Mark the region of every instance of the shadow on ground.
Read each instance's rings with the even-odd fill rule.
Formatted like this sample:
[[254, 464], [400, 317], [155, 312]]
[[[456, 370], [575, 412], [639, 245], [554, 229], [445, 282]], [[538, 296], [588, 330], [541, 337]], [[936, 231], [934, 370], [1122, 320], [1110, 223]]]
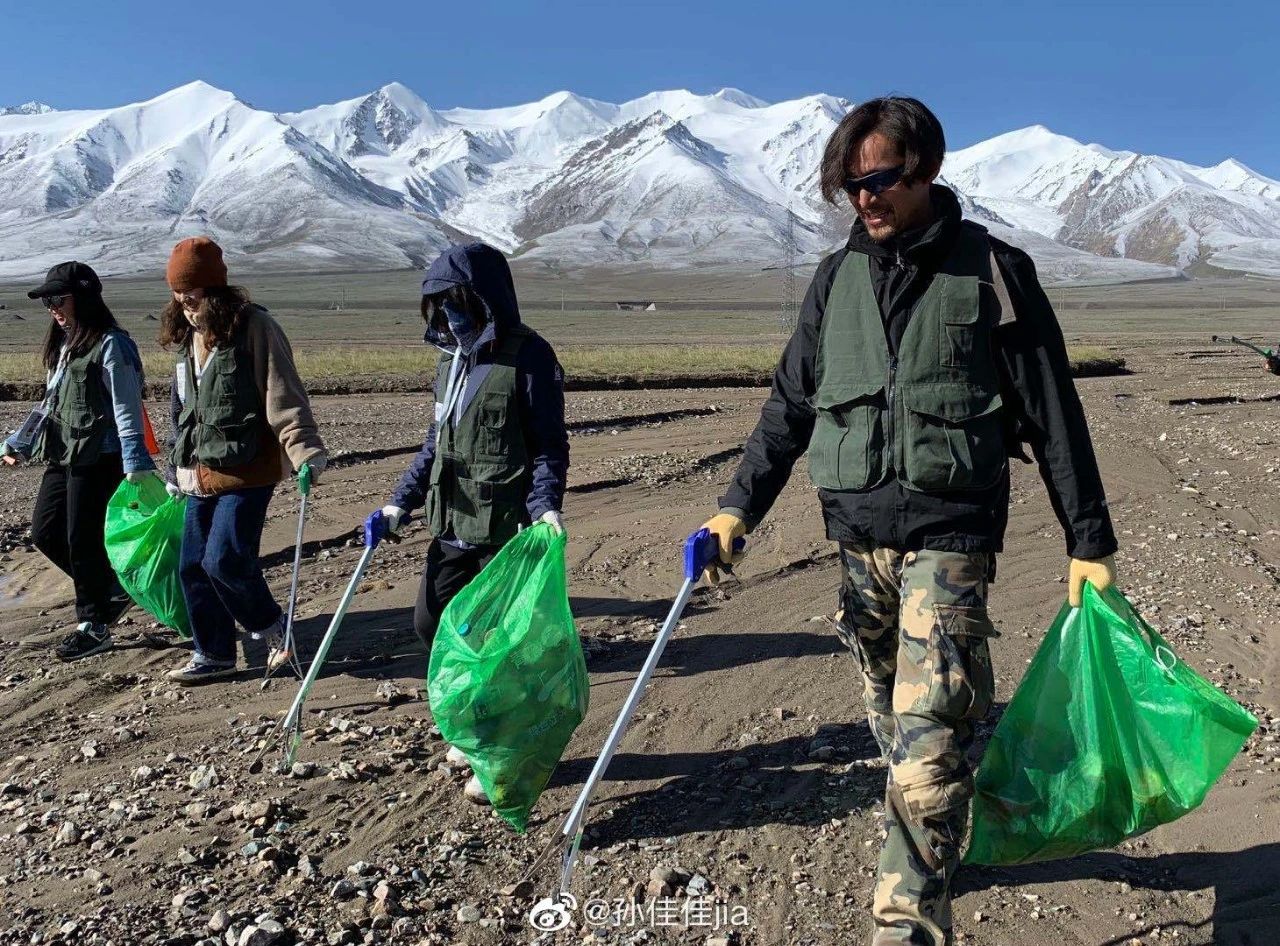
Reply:
[[[955, 894], [982, 890], [995, 885], [1051, 884], [1090, 879], [1126, 881], [1136, 888], [1168, 892], [1211, 890], [1215, 898], [1212, 916], [1208, 921], [1160, 923], [1161, 939], [1180, 929], [1182, 942], [1211, 942], [1228, 946], [1272, 946], [1280, 942], [1280, 844], [1264, 844], [1234, 852], [1211, 853], [1199, 852], [1175, 853], [1139, 858], [1115, 852], [1097, 852], [1066, 860], [1008, 867], [969, 867], [957, 876]], [[1153, 934], [1151, 928], [1135, 930], [1098, 946], [1116, 946]]]

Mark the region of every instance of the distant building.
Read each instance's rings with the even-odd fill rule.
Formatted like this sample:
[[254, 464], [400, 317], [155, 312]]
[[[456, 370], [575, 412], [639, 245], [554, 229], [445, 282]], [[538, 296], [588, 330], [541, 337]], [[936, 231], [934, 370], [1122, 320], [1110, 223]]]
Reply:
[[617, 310], [628, 311], [657, 311], [657, 302], [646, 300], [639, 301], [616, 301], [615, 306]]

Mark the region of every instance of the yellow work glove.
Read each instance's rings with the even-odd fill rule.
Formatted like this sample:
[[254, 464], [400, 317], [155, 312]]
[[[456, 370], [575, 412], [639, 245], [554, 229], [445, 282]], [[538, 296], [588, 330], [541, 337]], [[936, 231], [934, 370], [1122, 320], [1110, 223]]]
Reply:
[[[714, 516], [703, 525], [718, 541], [720, 552], [720, 561], [726, 564], [736, 564], [742, 560], [744, 553], [733, 551], [733, 543], [737, 539], [745, 536], [747, 531], [745, 521], [734, 515], [722, 512]], [[720, 569], [714, 562], [705, 569], [703, 577], [713, 586], [720, 582]]]
[[1068, 599], [1071, 607], [1080, 607], [1082, 603], [1083, 589], [1084, 584], [1087, 580], [1099, 592], [1115, 584], [1116, 576], [1114, 556], [1107, 556], [1099, 559], [1071, 559], [1069, 564], [1068, 583]]

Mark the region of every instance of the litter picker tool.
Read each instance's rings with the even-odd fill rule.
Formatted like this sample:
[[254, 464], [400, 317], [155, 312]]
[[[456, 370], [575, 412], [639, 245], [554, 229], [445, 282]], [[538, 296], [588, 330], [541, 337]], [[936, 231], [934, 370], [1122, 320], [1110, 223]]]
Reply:
[[[705, 528], [689, 536], [684, 545], [684, 582], [585, 784], [562, 829], [564, 847], [557, 903], [568, 894], [572, 875], [581, 842], [586, 814], [591, 798], [609, 765], [651, 678], [692, 594], [693, 589], [707, 566], [718, 560], [720, 552], [718, 538]], [[740, 538], [734, 541], [734, 552], [742, 551], [746, 541]], [[731, 566], [718, 562], [720, 570], [731, 571]]]
[[[368, 516], [364, 525], [365, 548], [321, 642], [288, 712], [267, 737], [267, 742], [249, 767], [251, 775], [261, 771], [264, 757], [283, 737], [288, 740], [284, 761], [285, 767], [292, 766], [301, 737], [301, 709], [321, 669], [375, 549], [383, 539], [394, 542], [400, 541], [388, 528], [387, 521], [380, 510]], [[403, 526], [408, 517], [400, 519]]]
[[1212, 335], [1212, 341], [1220, 343], [1232, 343], [1246, 347], [1261, 355], [1265, 358], [1272, 358], [1277, 357], [1280, 353], [1275, 349], [1270, 349], [1261, 347], [1253, 343], [1235, 336], [1226, 337], [1217, 335]]
[[[300, 501], [295, 550], [287, 612], [283, 647], [286, 655], [286, 661], [300, 680], [304, 677], [293, 635], [307, 505], [312, 483], [313, 472], [309, 463], [304, 463], [298, 473], [298, 487], [300, 495]], [[273, 667], [269, 657], [262, 687], [265, 689], [275, 669], [284, 664]]]

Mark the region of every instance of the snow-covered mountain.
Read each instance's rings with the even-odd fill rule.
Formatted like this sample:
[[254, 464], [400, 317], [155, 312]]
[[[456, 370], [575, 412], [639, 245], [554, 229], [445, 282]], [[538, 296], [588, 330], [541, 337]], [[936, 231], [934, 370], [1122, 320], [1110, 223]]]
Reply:
[[253, 109], [228, 93], [197, 81], [139, 104], [98, 111], [57, 111], [0, 118], [0, 275], [27, 275], [74, 255], [103, 267], [105, 272], [133, 272], [158, 269], [174, 241], [205, 232], [262, 267], [371, 265], [385, 267], [416, 264], [449, 241], [443, 225], [409, 205], [399, 192], [378, 185], [319, 143], [271, 113]]
[[1162, 157], [1110, 150], [1096, 144], [1082, 144], [1037, 125], [985, 141], [948, 155], [943, 174], [953, 186], [1015, 227], [1034, 231], [1061, 243], [1099, 256], [1140, 260], [1185, 269], [1200, 264], [1280, 274], [1280, 258], [1268, 264], [1263, 253], [1243, 267], [1240, 261], [1280, 235], [1280, 185], [1231, 159], [1209, 169]]
[[[436, 109], [399, 82], [339, 103], [278, 115], [253, 108], [230, 94], [197, 81], [143, 103], [99, 111], [55, 111], [36, 103], [0, 112], [0, 277], [28, 276], [73, 255], [116, 273], [157, 270], [175, 239], [206, 232], [225, 244], [240, 266], [264, 269], [409, 266], [463, 235], [485, 238], [509, 253], [566, 267], [604, 263], [655, 265], [778, 265], [792, 239], [800, 260], [812, 262], [843, 240], [849, 216], [822, 203], [816, 182], [823, 146], [851, 102], [822, 94], [771, 105], [732, 88], [705, 96], [683, 91], [656, 92], [616, 106], [562, 91], [530, 104], [494, 109]], [[1280, 274], [1280, 185], [1229, 159], [1213, 168], [1082, 144], [1036, 125], [948, 154], [942, 178], [959, 193], [967, 215], [1030, 252], [1049, 279], [1118, 280], [1168, 276], [1204, 265]]]
[[25, 115], [42, 114], [54, 111], [51, 107], [45, 104], [35, 101], [31, 101], [18, 106], [0, 106], [0, 116], [15, 115]]

